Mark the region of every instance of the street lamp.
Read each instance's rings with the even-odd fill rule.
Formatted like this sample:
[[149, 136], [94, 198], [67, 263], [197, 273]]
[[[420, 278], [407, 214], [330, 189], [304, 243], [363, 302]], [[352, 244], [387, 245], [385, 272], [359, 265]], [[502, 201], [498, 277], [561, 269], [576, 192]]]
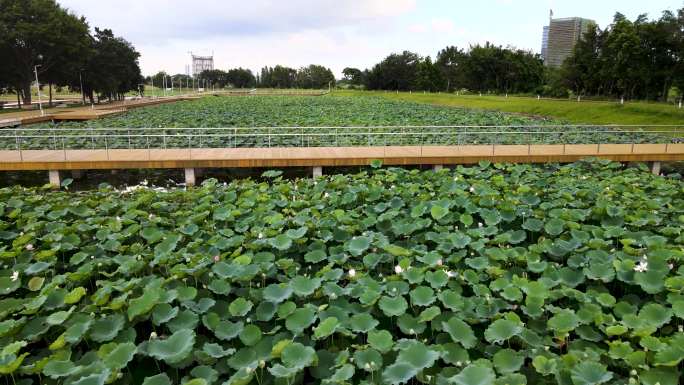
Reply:
[[82, 73], [83, 69], [79, 69], [79, 76], [80, 88], [82, 96], [82, 104], [85, 105], [85, 95], [83, 87], [82, 77]]
[[39, 107], [42, 117], [44, 114], [44, 112], [42, 108], [42, 101], [40, 92], [40, 88], [38, 78], [37, 68], [43, 66], [41, 65], [35, 65], [34, 68], [35, 77], [37, 90], [37, 94], [39, 99]]

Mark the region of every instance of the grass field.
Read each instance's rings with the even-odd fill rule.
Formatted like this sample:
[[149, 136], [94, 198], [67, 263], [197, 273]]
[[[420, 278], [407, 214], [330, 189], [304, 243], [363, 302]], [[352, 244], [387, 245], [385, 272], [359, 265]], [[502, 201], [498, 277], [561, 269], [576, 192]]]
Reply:
[[585, 101], [581, 102], [561, 100], [537, 99], [528, 97], [474, 96], [457, 96], [453, 94], [373, 92], [357, 91], [336, 91], [335, 94], [348, 95], [378, 95], [393, 100], [400, 100], [439, 105], [491, 110], [529, 115], [550, 117], [576, 124], [629, 124], [646, 125], [669, 124], [673, 125], [684, 124], [684, 109], [679, 109], [672, 105], [659, 103], [631, 102], [621, 105], [617, 103], [597, 101]]

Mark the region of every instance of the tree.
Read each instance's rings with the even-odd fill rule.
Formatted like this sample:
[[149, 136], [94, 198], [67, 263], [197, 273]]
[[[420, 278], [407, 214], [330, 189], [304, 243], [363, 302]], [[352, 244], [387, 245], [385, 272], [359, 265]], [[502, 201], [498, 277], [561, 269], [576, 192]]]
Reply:
[[307, 67], [303, 67], [298, 70], [296, 76], [296, 88], [318, 89], [327, 88], [330, 84], [335, 85], [335, 79], [331, 70], [325, 67], [318, 65], [314, 65], [312, 64]]
[[236, 88], [245, 88], [252, 87], [256, 84], [256, 80], [250, 69], [238, 68], [228, 70], [227, 74], [226, 79], [229, 84]]
[[415, 82], [417, 66], [421, 59], [418, 54], [409, 51], [405, 51], [400, 54], [391, 54], [371, 69], [366, 80], [366, 88], [373, 90], [383, 89], [386, 90], [392, 90], [409, 91]]
[[224, 88], [228, 83], [227, 76], [227, 72], [217, 69], [212, 70], [205, 70], [201, 72], [198, 76], [199, 79], [202, 79], [208, 87], [212, 85], [220, 88]]
[[0, 50], [3, 60], [9, 64], [9, 70], [5, 70], [5, 75], [14, 88], [19, 91], [25, 104], [31, 104], [31, 83], [35, 80], [34, 68], [38, 64], [38, 76], [45, 75], [51, 80], [67, 84], [67, 78], [73, 77], [73, 73], [87, 54], [88, 26], [84, 19], [77, 17], [61, 7], [53, 0], [0, 0]]
[[467, 83], [465, 73], [468, 57], [467, 53], [457, 47], [449, 46], [438, 52], [435, 64], [439, 69], [446, 83], [444, 91], [449, 92], [456, 89], [465, 88]]
[[121, 99], [126, 92], [139, 89], [139, 85], [144, 81], [138, 63], [139, 54], [129, 42], [122, 38], [114, 36], [112, 30], [95, 28], [95, 34], [93, 44], [93, 55], [87, 60], [85, 75], [83, 80], [85, 91], [93, 104], [94, 100], [93, 94], [97, 93], [102, 97], [110, 99]]
[[415, 82], [414, 89], [432, 92], [435, 92], [443, 88], [444, 79], [440, 70], [434, 63], [433, 65], [431, 58], [428, 56], [418, 64]]
[[363, 84], [365, 79], [364, 78], [364, 74], [360, 69], [347, 67], [342, 70], [345, 80], [351, 85], [358, 86]]

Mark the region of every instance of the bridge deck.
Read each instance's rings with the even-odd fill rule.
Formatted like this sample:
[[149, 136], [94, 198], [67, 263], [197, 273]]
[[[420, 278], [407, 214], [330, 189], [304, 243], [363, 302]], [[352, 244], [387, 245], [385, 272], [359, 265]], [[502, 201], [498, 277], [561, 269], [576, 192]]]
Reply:
[[401, 165], [470, 164], [485, 160], [500, 162], [535, 163], [558, 162], [572, 162], [588, 157], [598, 157], [619, 161], [684, 161], [684, 144], [561, 144], [557, 145], [491, 145], [347, 147], [257, 148], [203, 148], [181, 149], [116, 149], [76, 150], [0, 150], [0, 170], [68, 170], [93, 169], [174, 168], [255, 167], [340, 166], [368, 165], [372, 160], [378, 159], [387, 165]]

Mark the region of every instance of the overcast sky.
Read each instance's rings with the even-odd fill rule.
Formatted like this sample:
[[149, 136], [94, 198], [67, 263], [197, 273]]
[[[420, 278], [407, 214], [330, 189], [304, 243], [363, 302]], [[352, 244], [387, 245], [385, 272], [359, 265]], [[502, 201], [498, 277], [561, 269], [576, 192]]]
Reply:
[[216, 68], [245, 67], [257, 71], [264, 65], [283, 64], [294, 68], [314, 63], [330, 67], [339, 79], [343, 67], [369, 68], [390, 53], [408, 50], [434, 57], [441, 48], [452, 44], [466, 49], [471, 44], [491, 42], [540, 52], [542, 28], [548, 21], [549, 9], [553, 9], [555, 17], [579, 16], [594, 19], [603, 28], [609, 23], [618, 10], [632, 19], [643, 12], [656, 19], [666, 9], [674, 10], [684, 6], [683, 0], [255, 0], [248, 1], [240, 0], [57, 0], [60, 4], [79, 15], [84, 15], [92, 27], [106, 27], [133, 43], [141, 54], [140, 65], [145, 76], [163, 70], [172, 73], [185, 73], [185, 66], [190, 64], [189, 50], [197, 54], [214, 54]]

